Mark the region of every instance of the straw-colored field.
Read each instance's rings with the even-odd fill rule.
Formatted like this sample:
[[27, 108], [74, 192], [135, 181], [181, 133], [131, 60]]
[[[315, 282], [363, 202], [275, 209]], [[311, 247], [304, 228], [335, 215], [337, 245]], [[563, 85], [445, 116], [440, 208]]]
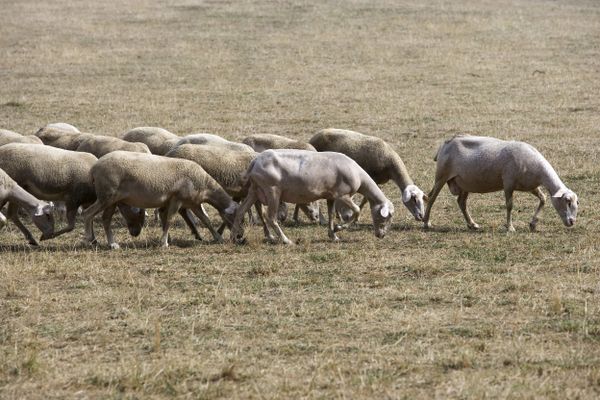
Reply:
[[435, 163], [431, 160], [442, 140], [460, 132], [529, 141], [543, 153], [582, 202], [575, 229], [565, 229], [549, 202], [535, 234], [527, 226], [538, 200], [529, 194], [515, 195], [515, 234], [505, 234], [503, 194], [471, 195], [469, 207], [482, 232], [469, 232], [453, 197], [445, 188], [433, 209], [434, 231], [425, 232], [409, 215], [394, 184], [382, 186], [397, 207], [393, 228], [383, 240], [373, 237], [368, 211], [359, 226], [341, 233], [342, 243], [330, 244], [325, 227], [287, 224], [284, 229], [297, 246], [265, 245], [260, 227], [248, 227], [248, 245], [198, 243], [179, 223], [169, 249], [158, 248], [159, 228], [152, 220], [139, 238], [130, 238], [123, 227], [117, 230], [121, 251], [110, 251], [98, 225], [99, 248], [83, 246], [81, 221], [74, 232], [32, 249], [12, 224], [0, 233], [0, 398], [532, 398], [597, 398], [600, 394], [600, 191], [600, 4], [596, 1], [285, 1], [0, 1], [0, 127], [30, 134], [49, 122], [66, 121], [88, 132], [118, 134], [136, 126], [162, 126], [180, 135], [206, 131], [236, 140], [253, 133], [274, 133], [307, 140], [321, 128], [339, 127], [379, 136], [390, 142], [404, 160], [415, 182], [426, 192], [432, 188]]

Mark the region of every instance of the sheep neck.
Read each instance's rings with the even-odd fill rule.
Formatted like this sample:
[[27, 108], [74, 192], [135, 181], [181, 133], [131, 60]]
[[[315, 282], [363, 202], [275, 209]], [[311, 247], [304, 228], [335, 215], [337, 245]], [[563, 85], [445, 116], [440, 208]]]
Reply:
[[14, 202], [24, 209], [28, 214], [32, 214], [36, 211], [40, 201], [32, 195], [16, 184], [11, 190], [7, 197], [9, 202]]
[[386, 203], [387, 199], [381, 190], [372, 178], [365, 172], [361, 170], [361, 184], [357, 192], [366, 197], [369, 202], [371, 207], [377, 204], [381, 204]]
[[409, 185], [414, 183], [409, 174], [400, 156], [395, 153], [394, 154], [391, 171], [390, 172], [390, 177], [402, 191]]
[[544, 157], [542, 165], [542, 170], [541, 183], [549, 192], [551, 196], [561, 189], [566, 188], [566, 186], [559, 177], [555, 170]]
[[214, 207], [219, 211], [222, 212], [231, 205], [232, 201], [231, 197], [220, 187], [214, 186], [216, 187], [211, 187], [208, 191], [208, 195], [206, 201], [209, 204]]

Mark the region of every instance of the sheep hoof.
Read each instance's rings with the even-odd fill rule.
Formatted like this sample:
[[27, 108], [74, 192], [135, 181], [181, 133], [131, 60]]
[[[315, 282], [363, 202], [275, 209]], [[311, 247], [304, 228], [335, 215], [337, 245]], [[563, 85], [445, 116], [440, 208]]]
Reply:
[[507, 227], [507, 233], [512, 233], [516, 232], [516, 228], [515, 230], [514, 226], [511, 225]]
[[110, 245], [110, 249], [112, 250], [116, 250], [120, 249], [120, 248], [119, 244], [115, 243], [111, 243]]
[[480, 226], [478, 224], [474, 223], [469, 225], [468, 224], [469, 229], [477, 231], [478, 230], [480, 230]]
[[424, 230], [427, 230], [432, 229], [432, 226], [430, 222], [428, 220], [426, 223], [425, 221], [423, 226]]
[[295, 243], [288, 239], [286, 239], [282, 242], [286, 245], [293, 245], [291, 246], [295, 245]]
[[235, 244], [240, 245], [246, 245], [248, 244], [248, 240], [246, 238], [242, 237], [235, 239]]
[[40, 246], [39, 245], [39, 243], [34, 239], [32, 239], [28, 241], [29, 245], [36, 247]]
[[337, 224], [336, 226], [335, 224], [334, 231], [334, 232], [338, 232], [344, 229], [345, 228], [341, 225]]
[[529, 228], [531, 232], [535, 232], [536, 230], [536, 228], [537, 224], [532, 221], [531, 223], [530, 221]]

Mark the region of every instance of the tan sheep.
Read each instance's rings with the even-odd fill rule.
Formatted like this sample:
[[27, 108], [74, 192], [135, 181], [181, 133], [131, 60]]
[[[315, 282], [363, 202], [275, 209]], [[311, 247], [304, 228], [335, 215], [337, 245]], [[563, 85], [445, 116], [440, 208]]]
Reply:
[[[92, 154], [76, 152], [38, 144], [29, 144], [13, 143], [0, 147], [0, 167], [25, 190], [37, 198], [49, 201], [64, 201], [67, 209], [67, 227], [42, 238], [47, 240], [74, 230], [78, 207], [92, 204], [96, 199], [96, 194], [90, 178], [90, 170], [97, 160]], [[135, 236], [139, 234], [142, 228], [144, 220], [144, 210], [133, 210], [121, 204], [120, 210], [126, 220], [130, 233]], [[94, 237], [92, 224], [86, 233], [87, 237]]]
[[243, 151], [247, 152], [254, 153], [254, 150], [248, 145], [227, 140], [217, 135], [205, 133], [198, 133], [185, 136], [181, 138], [177, 142], [174, 147], [176, 147], [185, 144], [192, 144], [209, 145], [223, 148], [234, 151]]
[[140, 142], [146, 144], [152, 154], [159, 155], [165, 155], [181, 138], [165, 129], [157, 127], [139, 127], [130, 130], [122, 135], [121, 138], [129, 142]]
[[146, 144], [139, 142], [129, 142], [119, 138], [115, 137], [95, 135], [86, 135], [80, 142], [79, 146], [75, 150], [79, 152], [85, 152], [93, 154], [98, 158], [99, 158], [111, 152], [119, 150], [126, 151], [150, 154], [150, 150]]
[[33, 135], [22, 135], [18, 133], [8, 130], [0, 129], [0, 146], [10, 143], [21, 143], [40, 144], [44, 143], [37, 137]]
[[[417, 221], [421, 221], [424, 214], [424, 207], [427, 197], [414, 183], [400, 157], [389, 144], [379, 138], [347, 130], [337, 129], [325, 129], [314, 135], [309, 142], [319, 151], [329, 151], [343, 153], [357, 162], [377, 184], [384, 184], [390, 180], [394, 181], [401, 191], [402, 200], [407, 209], [411, 212]], [[360, 208], [364, 206], [367, 200], [363, 199]]]
[[96, 214], [104, 211], [102, 218], [108, 242], [112, 249], [120, 248], [114, 239], [110, 225], [116, 204], [122, 202], [131, 206], [143, 208], [158, 208], [163, 230], [161, 245], [168, 248], [168, 233], [172, 217], [178, 210], [190, 228], [196, 229], [188, 218], [187, 209], [191, 209], [211, 231], [216, 240], [220, 241], [221, 237], [212, 227], [211, 223], [199, 209], [205, 202], [217, 209], [225, 222], [231, 227], [238, 205], [217, 182], [198, 165], [192, 161], [147, 154], [116, 151], [103, 156], [92, 168], [90, 173], [98, 196], [96, 202], [82, 212], [87, 226]]

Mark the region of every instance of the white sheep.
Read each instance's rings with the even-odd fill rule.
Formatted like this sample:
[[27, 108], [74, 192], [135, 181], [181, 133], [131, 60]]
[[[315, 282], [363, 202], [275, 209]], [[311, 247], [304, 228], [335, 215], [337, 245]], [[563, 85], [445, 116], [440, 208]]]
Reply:
[[217, 135], [205, 133], [198, 133], [185, 136], [181, 138], [176, 142], [175, 147], [185, 144], [195, 144], [208, 145], [220, 147], [235, 151], [243, 151], [247, 152], [254, 153], [254, 150], [248, 145], [227, 140]]
[[45, 127], [58, 129], [60, 130], [70, 132], [81, 133], [79, 129], [72, 125], [67, 123], [60, 122], [56, 123], [51, 123], [47, 125]]
[[122, 135], [121, 138], [129, 142], [140, 142], [146, 144], [152, 154], [159, 155], [165, 155], [181, 138], [178, 136], [165, 129], [157, 127], [139, 127], [132, 129]]
[[394, 209], [393, 205], [386, 197], [374, 181], [355, 161], [343, 154], [332, 152], [316, 152], [301, 150], [268, 150], [259, 154], [251, 164], [246, 174], [245, 178], [249, 193], [242, 203], [231, 233], [233, 240], [241, 240], [241, 226], [243, 215], [257, 200], [268, 206], [267, 221], [285, 244], [293, 244], [282, 231], [277, 221], [276, 212], [280, 201], [304, 204], [321, 199], [327, 199], [329, 220], [328, 227], [329, 237], [335, 241], [339, 240], [335, 232], [347, 226], [334, 226], [334, 200], [339, 201], [354, 211], [354, 218], [359, 218], [360, 208], [352, 202], [351, 196], [358, 192], [364, 196], [370, 203], [375, 235], [379, 237], [385, 236], [390, 224]]
[[[117, 203], [122, 202], [131, 206], [143, 208], [158, 208], [163, 230], [161, 245], [168, 248], [168, 231], [172, 217], [178, 211], [193, 231], [192, 224], [188, 217], [187, 209], [192, 210], [210, 230], [216, 240], [220, 241], [221, 237], [214, 229], [208, 219], [199, 209], [205, 202], [216, 208], [225, 222], [231, 226], [238, 206], [219, 184], [198, 165], [192, 161], [147, 154], [116, 151], [103, 156], [92, 168], [90, 173], [98, 196], [97, 201], [84, 211], [83, 215], [86, 226], [91, 223], [94, 216], [103, 211], [103, 223], [109, 245], [113, 250], [120, 247], [115, 241], [110, 226], [111, 219]], [[94, 238], [87, 238], [90, 242]]]
[[[297, 149], [311, 151], [317, 151], [311, 144], [297, 140], [291, 139], [283, 136], [271, 134], [254, 134], [244, 138], [241, 142], [251, 147], [258, 153], [271, 149]], [[299, 204], [295, 206], [293, 217], [294, 223], [299, 223], [299, 211], [302, 210], [305, 215], [312, 221], [324, 224], [325, 222], [319, 208], [318, 202], [307, 204]], [[284, 208], [285, 203], [280, 204], [279, 220], [284, 221], [287, 216], [287, 207]]]
[[[76, 152], [38, 144], [29, 144], [13, 143], [0, 147], [0, 167], [25, 190], [37, 198], [49, 201], [64, 201], [66, 206], [67, 227], [55, 232], [51, 235], [46, 235], [42, 240], [53, 238], [74, 230], [78, 207], [91, 205], [96, 199], [96, 194], [90, 178], [90, 170], [97, 160], [92, 154]], [[133, 236], [137, 236], [141, 231], [144, 220], [144, 210], [136, 210], [124, 205], [119, 205], [119, 209], [125, 218], [129, 231]], [[90, 224], [86, 233], [88, 237], [94, 237], [93, 228]]]
[[[52, 207], [49, 203], [39, 200], [21, 187], [4, 171], [0, 169], [0, 209], [9, 201], [7, 217], [12, 220], [22, 233], [31, 245], [37, 246], [38, 243], [31, 233], [21, 222], [18, 217], [18, 209], [20, 208], [26, 211], [31, 217], [34, 223], [42, 233], [42, 240], [53, 235], [54, 231], [54, 219], [52, 213]], [[0, 213], [0, 228], [6, 224], [6, 217]]]
[[63, 149], [75, 151], [82, 141], [88, 134], [82, 133], [77, 130], [73, 130], [68, 128], [63, 128], [61, 123], [57, 124], [51, 124], [39, 129], [35, 134], [42, 142], [46, 145]]
[[[319, 151], [329, 151], [343, 153], [357, 162], [377, 184], [383, 184], [391, 180], [400, 188], [403, 203], [417, 221], [421, 221], [424, 213], [424, 205], [428, 197], [415, 185], [399, 155], [395, 152], [389, 144], [379, 138], [347, 130], [337, 129], [326, 129], [318, 132], [308, 142]], [[367, 200], [363, 199], [360, 206], [361, 210]]]
[[0, 129], [0, 146], [10, 143], [22, 143], [41, 144], [43, 143], [39, 138], [33, 135], [22, 135], [18, 133], [8, 130]]
[[85, 152], [93, 154], [98, 158], [99, 158], [111, 152], [119, 150], [142, 153], [150, 154], [150, 150], [146, 144], [139, 142], [130, 142], [116, 137], [97, 135], [86, 135], [80, 142], [79, 146], [75, 150], [79, 152]]
[[467, 198], [469, 193], [486, 193], [504, 190], [507, 212], [506, 227], [509, 232], [515, 232], [512, 222], [513, 191], [527, 191], [539, 198], [539, 204], [530, 223], [530, 230], [535, 231], [538, 220], [538, 215], [545, 203], [546, 198], [539, 187], [544, 186], [551, 195], [551, 201], [565, 225], [569, 227], [574, 225], [579, 204], [577, 195], [566, 187], [548, 161], [532, 146], [524, 142], [499, 140], [495, 138], [464, 135], [458, 135], [447, 141], [440, 147], [434, 160], [437, 161], [434, 186], [429, 195], [429, 200], [423, 221], [426, 228], [430, 227], [429, 220], [432, 206], [441, 189], [447, 183], [452, 194], [458, 196], [458, 204], [470, 229], [479, 229], [479, 225], [474, 222], [467, 209]]

